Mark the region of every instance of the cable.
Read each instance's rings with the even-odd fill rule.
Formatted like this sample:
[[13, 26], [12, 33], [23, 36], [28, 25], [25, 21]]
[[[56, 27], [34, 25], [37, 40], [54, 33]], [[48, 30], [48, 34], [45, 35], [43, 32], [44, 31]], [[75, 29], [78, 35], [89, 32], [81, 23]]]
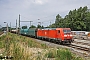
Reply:
[[[45, 16], [47, 17], [38, 18], [39, 20], [42, 19], [50, 17], [56, 15], [54, 14], [55, 15]], [[21, 16], [29, 20], [32, 20], [24, 16], [20, 15]], [[35, 20], [37, 20], [36, 18]]]
[[25, 18], [29, 20], [30, 20], [32, 19], [28, 19], [28, 18], [21, 15], [20, 16]]
[[[57, 14], [53, 14], [53, 15], [48, 16], [36, 19], [35, 18], [35, 22], [33, 23], [32, 21], [32, 24], [39, 24], [37, 23], [40, 21], [44, 23], [50, 23], [52, 20], [55, 21], [55, 19], [47, 19], [47, 18], [55, 15]], [[26, 18], [26, 19], [31, 21], [32, 20], [24, 16], [20, 15], [21, 16], [25, 18]], [[46, 19], [48, 20], [45, 20]], [[26, 21], [26, 20], [25, 19], [25, 21]], [[43, 20], [44, 20], [44, 21], [43, 22]]]

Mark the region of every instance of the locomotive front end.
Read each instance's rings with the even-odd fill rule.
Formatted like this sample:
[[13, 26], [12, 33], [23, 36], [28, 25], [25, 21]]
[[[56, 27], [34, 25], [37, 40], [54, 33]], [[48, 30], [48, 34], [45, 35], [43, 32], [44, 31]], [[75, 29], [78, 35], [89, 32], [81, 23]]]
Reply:
[[73, 37], [71, 31], [71, 29], [69, 28], [64, 28], [63, 30], [64, 36], [62, 37], [64, 37], [63, 41], [66, 42], [72, 43], [71, 42], [73, 41]]

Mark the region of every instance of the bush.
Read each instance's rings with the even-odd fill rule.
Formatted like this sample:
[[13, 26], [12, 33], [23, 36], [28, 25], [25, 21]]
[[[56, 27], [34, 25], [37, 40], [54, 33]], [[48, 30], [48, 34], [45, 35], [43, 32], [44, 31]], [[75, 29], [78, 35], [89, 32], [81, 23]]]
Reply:
[[68, 50], [62, 49], [58, 49], [57, 52], [57, 59], [64, 60], [71, 60], [72, 56], [71, 52]]

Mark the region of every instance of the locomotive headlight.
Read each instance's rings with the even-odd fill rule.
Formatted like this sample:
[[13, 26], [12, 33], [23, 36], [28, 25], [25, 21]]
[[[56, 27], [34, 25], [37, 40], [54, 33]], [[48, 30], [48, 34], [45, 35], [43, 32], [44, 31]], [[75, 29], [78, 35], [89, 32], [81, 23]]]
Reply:
[[72, 36], [71, 34], [70, 36]]
[[71, 36], [72, 38], [72, 35], [64, 35], [64, 37]]
[[26, 33], [25, 32], [25, 34], [26, 34]]
[[67, 37], [67, 35], [64, 35], [64, 37]]

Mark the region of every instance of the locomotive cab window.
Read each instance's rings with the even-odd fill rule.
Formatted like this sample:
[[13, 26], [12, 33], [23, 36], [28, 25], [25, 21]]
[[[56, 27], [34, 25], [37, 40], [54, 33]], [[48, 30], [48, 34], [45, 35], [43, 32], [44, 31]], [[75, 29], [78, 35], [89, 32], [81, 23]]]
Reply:
[[70, 30], [63, 30], [65, 34], [66, 33], [70, 33], [72, 31]]
[[58, 33], [60, 33], [60, 30], [58, 30]]

